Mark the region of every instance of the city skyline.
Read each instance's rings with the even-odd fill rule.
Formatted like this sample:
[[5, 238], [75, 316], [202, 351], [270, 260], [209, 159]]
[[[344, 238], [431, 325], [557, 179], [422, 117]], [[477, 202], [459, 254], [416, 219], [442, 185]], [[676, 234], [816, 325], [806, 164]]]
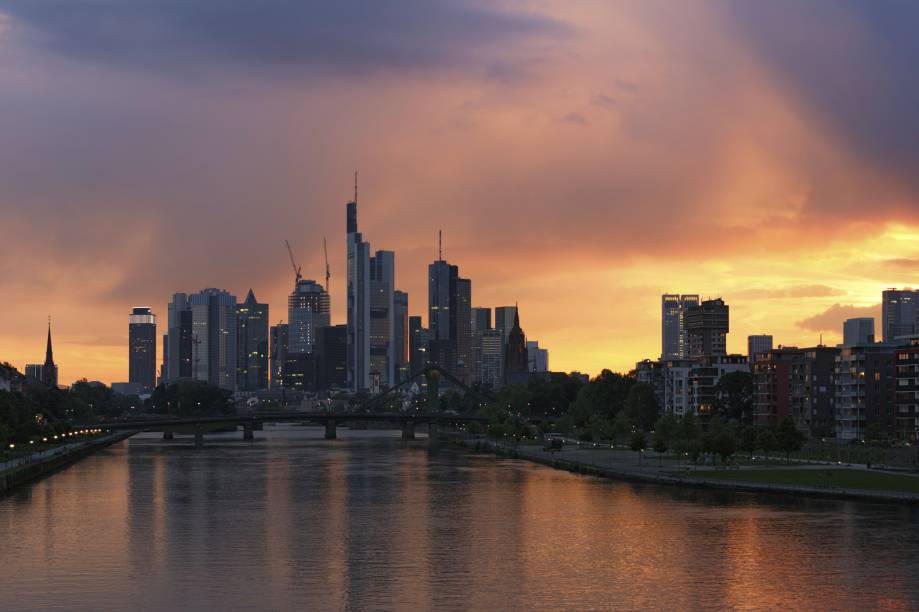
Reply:
[[[475, 281], [475, 306], [525, 304], [527, 331], [551, 349], [553, 369], [597, 372], [604, 367], [623, 371], [660, 345], [659, 296], [666, 291], [702, 291], [702, 298], [722, 296], [732, 306], [728, 353], [743, 353], [745, 336], [767, 332], [783, 345], [841, 342], [842, 319], [870, 315], [879, 320], [881, 290], [919, 284], [908, 275], [919, 260], [919, 219], [912, 147], [918, 129], [908, 116], [917, 97], [909, 65], [912, 37], [894, 25], [911, 22], [918, 9], [905, 5], [771, 3], [767, 6], [698, 2], [671, 5], [587, 1], [576, 8], [553, 1], [537, 8], [394, 4], [397, 15], [419, 26], [412, 34], [368, 8], [322, 48], [287, 38], [272, 38], [273, 23], [243, 20], [233, 7], [208, 9], [225, 30], [197, 32], [160, 13], [123, 12], [123, 32], [145, 31], [148, 52], [118, 53], [119, 37], [100, 26], [92, 3], [75, 8], [70, 22], [32, 2], [0, 8], [0, 128], [10, 139], [0, 166], [1, 242], [7, 247], [0, 292], [10, 306], [0, 321], [3, 356], [18, 366], [41, 361], [45, 314], [55, 316], [55, 353], [62, 379], [126, 380], [124, 312], [145, 303], [164, 321], [166, 299], [178, 288], [217, 286], [242, 296], [250, 287], [279, 314], [291, 289], [283, 239], [292, 241], [307, 277], [321, 282], [325, 268], [319, 239], [327, 236], [332, 272], [332, 320], [344, 322], [345, 268], [340, 206], [349, 196], [351, 171], [361, 170], [362, 227], [376, 244], [396, 252], [398, 288], [410, 294], [410, 315], [422, 313], [426, 265], [435, 258], [437, 230], [445, 230], [445, 255]], [[789, 21], [822, 31], [818, 40], [782, 26]], [[314, 16], [319, 25], [341, 21], [330, 7]], [[264, 59], [279, 48], [290, 51], [282, 67]]]

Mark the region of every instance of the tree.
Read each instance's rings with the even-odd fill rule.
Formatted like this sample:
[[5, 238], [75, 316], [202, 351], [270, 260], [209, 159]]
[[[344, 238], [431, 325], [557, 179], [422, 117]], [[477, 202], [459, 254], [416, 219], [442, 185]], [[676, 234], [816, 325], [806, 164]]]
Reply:
[[713, 453], [721, 456], [723, 463], [728, 464], [730, 457], [736, 452], [736, 444], [735, 439], [731, 432], [726, 428], [719, 431], [715, 432], [711, 442], [711, 449]]
[[639, 465], [641, 464], [642, 458], [642, 453], [646, 446], [646, 433], [639, 429], [632, 433], [630, 444], [630, 449], [639, 453]]
[[865, 432], [865, 437], [866, 441], [873, 442], [880, 442], [883, 438], [883, 432], [880, 424], [877, 420], [866, 427]]
[[777, 442], [775, 434], [771, 429], [765, 428], [761, 428], [757, 434], [756, 441], [756, 446], [763, 450], [766, 460], [768, 460], [769, 454], [772, 451], [777, 449]]
[[502, 439], [507, 435], [507, 431], [504, 425], [500, 423], [491, 423], [486, 430], [486, 435], [497, 442], [498, 440]]
[[618, 439], [623, 437], [631, 432], [633, 428], [633, 423], [630, 417], [623, 411], [617, 414], [612, 424], [611, 434], [618, 442]]
[[470, 421], [466, 427], [466, 432], [471, 435], [479, 435], [484, 432], [482, 424], [477, 421]]
[[611, 372], [610, 370], [603, 370], [598, 376], [579, 389], [576, 400], [572, 404], [569, 410], [575, 418], [576, 424], [580, 426], [593, 414], [600, 414], [609, 419], [614, 419], [623, 408], [630, 388], [635, 384], [635, 379], [630, 376]]
[[753, 376], [748, 372], [737, 371], [728, 373], [721, 377], [715, 387], [715, 402], [714, 411], [725, 418], [737, 421], [744, 424], [748, 424], [752, 421], [753, 395]]
[[636, 383], [630, 388], [624, 404], [624, 410], [628, 415], [636, 424], [640, 428], [644, 431], [650, 431], [654, 424], [659, 414], [659, 405], [652, 386], [646, 383]]
[[776, 449], [786, 453], [786, 461], [790, 461], [790, 453], [800, 450], [805, 439], [804, 434], [799, 431], [791, 417], [785, 417], [779, 424], [775, 433]]
[[752, 456], [757, 447], [757, 436], [758, 432], [757, 428], [751, 425], [745, 425], [740, 431], [738, 447], [745, 452], [749, 453], [750, 458], [752, 461]]
[[653, 444], [654, 451], [658, 453], [660, 466], [662, 466], [663, 458], [664, 454], [668, 451], [669, 439], [666, 433], [662, 429], [656, 428], [654, 433]]

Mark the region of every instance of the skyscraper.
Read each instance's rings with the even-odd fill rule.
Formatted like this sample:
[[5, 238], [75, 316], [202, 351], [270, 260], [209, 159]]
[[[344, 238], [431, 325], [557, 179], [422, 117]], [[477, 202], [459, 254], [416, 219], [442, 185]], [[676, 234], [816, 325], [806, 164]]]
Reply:
[[270, 359], [271, 377], [270, 384], [271, 388], [281, 388], [283, 385], [284, 364], [286, 360], [289, 349], [289, 326], [285, 323], [280, 323], [270, 328]]
[[504, 382], [504, 344], [505, 340], [503, 332], [497, 329], [489, 329], [481, 332], [481, 347], [480, 351], [481, 361], [478, 378], [478, 382], [487, 388], [496, 389], [500, 388]]
[[409, 328], [408, 319], [409, 297], [407, 293], [402, 291], [395, 291], [393, 299], [394, 307], [394, 334], [393, 343], [395, 359], [394, 368], [396, 375], [396, 384], [406, 379], [409, 375]]
[[348, 387], [352, 390], [367, 390], [370, 385], [370, 244], [363, 241], [362, 235], [357, 231], [357, 192], [356, 187], [354, 200], [346, 204], [347, 258], [347, 337]]
[[750, 335], [748, 338], [748, 363], [752, 370], [752, 366], [759, 355], [764, 355], [771, 351], [773, 347], [773, 337], [770, 335]]
[[451, 265], [443, 259], [438, 259], [429, 265], [429, 362], [442, 367], [464, 382], [470, 382], [473, 368], [472, 341], [471, 280], [459, 277], [457, 266]]
[[316, 389], [327, 390], [335, 388], [345, 388], [347, 381], [346, 363], [347, 343], [347, 325], [335, 325], [322, 328], [319, 333], [316, 353], [317, 357], [316, 366]]
[[505, 344], [513, 326], [516, 313], [516, 306], [500, 306], [495, 308], [495, 314], [494, 329], [501, 331]]
[[[191, 316], [191, 374], [193, 378], [229, 390], [236, 390], [237, 358], [237, 334], [236, 297], [223, 290], [212, 288], [208, 288], [187, 297], [186, 307]], [[179, 337], [181, 341], [183, 331], [181, 325], [178, 330]], [[172, 359], [172, 349], [170, 340], [170, 359]]]
[[300, 279], [288, 299], [289, 353], [311, 353], [315, 345], [319, 328], [330, 325], [330, 303], [329, 296], [323, 287], [314, 280]]
[[427, 354], [429, 346], [429, 335], [427, 330], [422, 324], [422, 316], [409, 316], [409, 331], [410, 375], [413, 376], [423, 371], [428, 364]]
[[689, 355], [689, 347], [688, 336], [685, 326], [685, 314], [691, 308], [699, 305], [700, 301], [699, 294], [663, 294], [662, 299], [662, 360], [683, 359]]
[[269, 388], [269, 305], [258, 303], [251, 288], [243, 304], [237, 305], [237, 385], [240, 390], [251, 391]]
[[473, 382], [481, 382], [483, 365], [482, 360], [482, 345], [483, 333], [491, 329], [491, 309], [479, 307], [472, 308], [471, 324], [473, 361], [472, 378]]
[[901, 336], [907, 336], [916, 333], [916, 315], [919, 304], [919, 290], [906, 289], [902, 290], [889, 289], [882, 292], [882, 338], [884, 342], [890, 342]]
[[844, 322], [843, 329], [843, 346], [850, 347], [858, 345], [871, 344], [875, 342], [875, 322], [874, 318], [869, 317], [850, 318]]
[[183, 293], [176, 293], [168, 307], [167, 331], [164, 354], [164, 383], [174, 383], [182, 379], [190, 379], [193, 375], [192, 365], [194, 340], [193, 342], [192, 317], [187, 294]]
[[684, 316], [684, 325], [689, 338], [689, 357], [695, 359], [704, 356], [726, 355], [726, 335], [729, 330], [729, 308], [720, 297], [713, 300], [706, 300], [697, 306], [693, 306], [687, 309]]
[[42, 382], [49, 387], [57, 387], [58, 383], [58, 369], [53, 359], [50, 316], [49, 317], [45, 360], [41, 370]]
[[394, 311], [395, 263], [393, 252], [380, 250], [370, 260], [370, 323], [369, 334], [370, 356], [369, 368], [372, 389], [376, 390], [393, 386], [396, 379], [396, 347], [394, 343], [395, 327]]
[[156, 347], [157, 343], [156, 324], [156, 318], [149, 307], [134, 307], [129, 317], [129, 382], [138, 385], [143, 389], [148, 391], [154, 389], [156, 384]]

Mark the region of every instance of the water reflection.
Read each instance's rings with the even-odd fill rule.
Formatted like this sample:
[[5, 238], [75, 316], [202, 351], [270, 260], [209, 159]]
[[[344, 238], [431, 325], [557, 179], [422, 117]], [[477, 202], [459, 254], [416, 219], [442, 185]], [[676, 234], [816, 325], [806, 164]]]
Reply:
[[5, 570], [0, 609], [274, 609], [475, 609], [480, 610], [881, 608], [919, 608], [919, 517], [915, 508], [652, 487], [581, 477], [522, 462], [446, 449], [429, 452], [423, 442], [406, 444], [386, 432], [342, 432], [342, 440], [325, 442], [319, 430], [291, 426], [266, 429], [250, 444], [230, 435], [209, 439], [206, 450], [197, 451], [183, 438], [167, 444], [152, 435], [133, 438], [0, 501], [0, 566]]

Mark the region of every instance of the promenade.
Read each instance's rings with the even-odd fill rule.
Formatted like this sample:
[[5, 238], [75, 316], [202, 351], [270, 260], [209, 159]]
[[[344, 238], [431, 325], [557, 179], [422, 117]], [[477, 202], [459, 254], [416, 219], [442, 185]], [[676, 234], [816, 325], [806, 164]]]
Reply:
[[[574, 472], [626, 481], [760, 493], [772, 493], [919, 505], [919, 476], [887, 473], [869, 469], [864, 465], [813, 463], [800, 463], [784, 465], [768, 464], [761, 466], [725, 466], [697, 465], [648, 452], [642, 453], [641, 460], [637, 452], [588, 444], [565, 446], [563, 450], [547, 451], [541, 445], [504, 443], [484, 439], [464, 440], [462, 445], [511, 457], [529, 460], [549, 466]], [[768, 478], [777, 473], [792, 474], [804, 470], [814, 472], [803, 476], [828, 476], [830, 482], [836, 474], [841, 481], [854, 480], [846, 477], [856, 470], [864, 474], [864, 480], [879, 479], [897, 479], [898, 483], [915, 484], [915, 490], [886, 490], [874, 486], [868, 487], [798, 484], [783, 482], [770, 482]]]

